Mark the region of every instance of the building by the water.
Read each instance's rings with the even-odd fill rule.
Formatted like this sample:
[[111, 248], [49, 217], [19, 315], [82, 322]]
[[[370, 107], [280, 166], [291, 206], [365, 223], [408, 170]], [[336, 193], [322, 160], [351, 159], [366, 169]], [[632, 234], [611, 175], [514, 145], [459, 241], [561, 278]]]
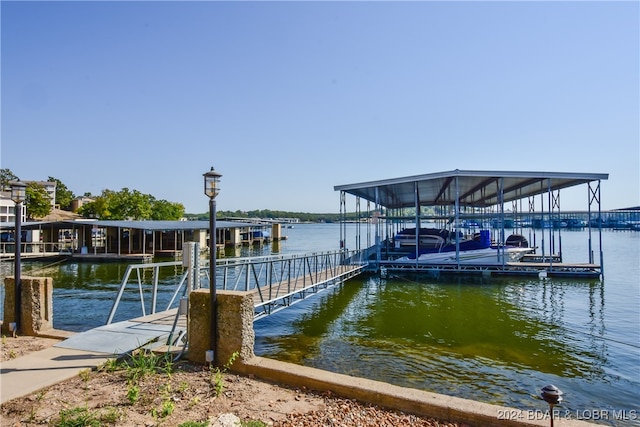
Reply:
[[[153, 221], [149, 220], [133, 221], [97, 220], [77, 219], [73, 220], [25, 222], [21, 225], [22, 231], [21, 255], [26, 258], [62, 256], [69, 256], [77, 259], [104, 260], [112, 259], [149, 260], [156, 257], [177, 257], [181, 255], [186, 242], [198, 242], [201, 248], [209, 248], [209, 221]], [[271, 224], [231, 221], [216, 221], [216, 243], [218, 252], [225, 248], [266, 243], [269, 239], [276, 241], [286, 238], [282, 233], [281, 224]], [[12, 236], [14, 224], [4, 223], [1, 231], [7, 234], [8, 240], [0, 243], [0, 256], [11, 257], [15, 250]]]

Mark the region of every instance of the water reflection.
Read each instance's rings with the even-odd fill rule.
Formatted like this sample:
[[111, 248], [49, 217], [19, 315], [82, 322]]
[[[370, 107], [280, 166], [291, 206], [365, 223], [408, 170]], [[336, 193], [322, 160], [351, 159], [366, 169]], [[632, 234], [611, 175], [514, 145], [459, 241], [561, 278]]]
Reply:
[[[585, 390], [584, 396], [569, 398], [565, 405], [602, 405], [601, 385], [625, 381], [608, 369], [608, 343], [604, 338], [604, 284], [598, 281], [507, 280], [483, 278], [448, 281], [433, 279], [404, 280], [397, 278], [387, 280], [372, 277], [352, 280], [335, 290], [299, 307], [256, 322], [256, 354], [337, 372], [380, 380], [400, 385], [517, 407], [530, 408], [538, 404], [533, 397], [542, 385], [552, 383], [571, 390], [576, 388], [575, 382], [593, 384], [593, 390]], [[588, 319], [580, 325], [574, 319]]]

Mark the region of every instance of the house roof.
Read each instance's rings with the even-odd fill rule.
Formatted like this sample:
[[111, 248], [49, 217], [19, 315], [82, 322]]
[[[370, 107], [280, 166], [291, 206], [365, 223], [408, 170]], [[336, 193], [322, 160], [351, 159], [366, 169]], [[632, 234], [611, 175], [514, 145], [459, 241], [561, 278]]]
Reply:
[[594, 173], [534, 172], [457, 170], [353, 184], [335, 186], [334, 191], [342, 191], [389, 208], [414, 207], [418, 198], [420, 206], [454, 205], [458, 194], [460, 206], [479, 207], [488, 207], [498, 204], [502, 188], [503, 202], [507, 202], [574, 186], [596, 181], [608, 179], [608, 174]]

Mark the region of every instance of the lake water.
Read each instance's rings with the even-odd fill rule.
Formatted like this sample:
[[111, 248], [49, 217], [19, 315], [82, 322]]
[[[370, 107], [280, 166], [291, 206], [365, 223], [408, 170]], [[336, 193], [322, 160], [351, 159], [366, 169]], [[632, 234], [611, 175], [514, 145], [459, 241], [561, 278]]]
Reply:
[[[564, 392], [562, 405], [556, 408], [562, 416], [619, 426], [640, 425], [640, 242], [640, 233], [629, 231], [603, 231], [605, 280], [552, 278], [450, 278], [361, 276], [342, 285], [256, 322], [256, 354], [280, 360], [390, 383], [522, 409], [530, 417], [548, 409], [545, 402], [537, 398], [541, 387], [552, 383]], [[117, 263], [44, 265], [31, 262], [23, 265], [23, 276], [34, 274], [50, 276], [54, 279], [54, 327], [79, 332], [104, 323], [127, 265]], [[340, 237], [338, 224], [299, 224], [284, 230], [287, 240], [254, 250], [242, 249], [241, 256], [316, 252], [338, 249]], [[564, 261], [587, 262], [587, 230], [561, 233]], [[179, 270], [163, 272], [160, 284], [166, 301]], [[138, 315], [135, 295], [126, 299], [123, 320]], [[6, 275], [11, 266], [2, 265]]]

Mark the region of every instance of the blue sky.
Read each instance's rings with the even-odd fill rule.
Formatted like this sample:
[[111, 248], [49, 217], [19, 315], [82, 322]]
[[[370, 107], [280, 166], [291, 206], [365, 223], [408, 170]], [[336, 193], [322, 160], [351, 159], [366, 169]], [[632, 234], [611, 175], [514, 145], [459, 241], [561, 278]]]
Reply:
[[[458, 169], [609, 173], [609, 180], [602, 183], [603, 210], [640, 205], [640, 143], [639, 2], [364, 2], [217, 2], [19, 2], [1, 1], [1, 167], [10, 169], [23, 180], [59, 179], [77, 195], [128, 188], [185, 205], [187, 212], [207, 212], [202, 175], [212, 166], [223, 175], [218, 210], [266, 209], [311, 212], [339, 212], [339, 196], [333, 186]], [[586, 187], [561, 193], [561, 209], [586, 209]]]

